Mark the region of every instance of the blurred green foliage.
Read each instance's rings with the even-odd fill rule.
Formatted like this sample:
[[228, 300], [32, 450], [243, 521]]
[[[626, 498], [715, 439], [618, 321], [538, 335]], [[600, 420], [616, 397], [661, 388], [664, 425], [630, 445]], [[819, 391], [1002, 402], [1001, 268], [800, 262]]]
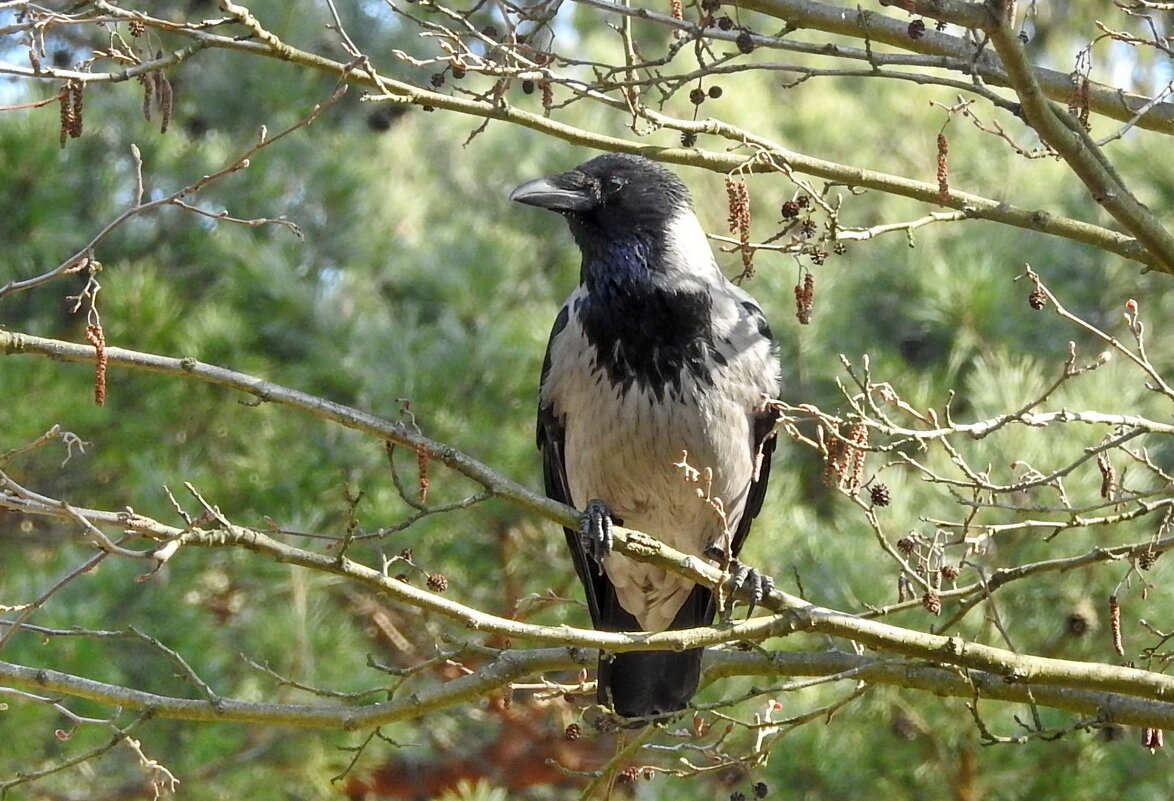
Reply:
[[[577, 276], [576, 254], [559, 219], [507, 204], [508, 189], [527, 177], [575, 165], [592, 154], [496, 122], [469, 141], [476, 119], [360, 103], [354, 90], [318, 121], [260, 154], [248, 168], [207, 188], [192, 202], [240, 218], [285, 216], [302, 227], [304, 240], [279, 225], [239, 226], [169, 208], [127, 223], [102, 244], [99, 307], [109, 344], [223, 365], [392, 418], [410, 413], [422, 429], [535, 488], [541, 485], [532, 429], [535, 385], [550, 321]], [[763, 254], [748, 288], [762, 301], [783, 348], [787, 400], [842, 410], [840, 353], [859, 365], [861, 356], [912, 405], [943, 407], [952, 388], [955, 418], [980, 419], [1023, 405], [1059, 374], [1070, 339], [1087, 362], [1103, 348], [1084, 332], [1027, 306], [1025, 282], [1012, 281], [1028, 261], [1072, 311], [1124, 338], [1123, 302], [1140, 299], [1154, 364], [1169, 370], [1174, 348], [1160, 330], [1174, 315], [1170, 281], [1071, 242], [967, 221], [856, 243], [818, 269], [814, 321], [801, 327], [793, 315], [794, 260]], [[0, 366], [0, 450], [20, 446], [57, 424], [89, 442], [83, 455], [47, 446], [6, 468], [29, 488], [82, 506], [135, 510], [177, 524], [167, 487], [190, 513], [199, 514], [184, 481], [240, 524], [338, 537], [353, 513], [362, 532], [393, 526], [412, 512], [394, 490], [380, 444], [278, 407], [250, 405], [229, 391], [152, 374], [112, 370], [106, 406], [94, 406], [90, 367], [11, 357]], [[0, 130], [0, 283], [44, 272], [74, 252], [130, 202], [134, 184], [131, 143], [141, 149], [147, 197], [168, 193], [227, 164], [258, 135], [287, 126], [330, 93], [333, 80], [240, 53], [208, 52], [175, 71], [176, 114], [166, 136], [142, 117], [134, 83], [93, 87], [87, 94], [85, 134], [59, 149], [55, 107], [5, 114]], [[58, 592], [30, 622], [47, 627], [144, 631], [177, 651], [217, 693], [235, 698], [305, 701], [313, 696], [277, 682], [242, 657], [308, 685], [353, 693], [392, 686], [366, 659], [389, 660], [356, 592], [338, 580], [229, 551], [183, 552], [150, 580], [134, 580], [145, 567], [111, 559]], [[824, 723], [807, 724], [780, 740], [767, 767], [751, 771], [779, 798], [1158, 799], [1168, 795], [1169, 753], [1145, 754], [1132, 731], [1076, 732], [1055, 742], [984, 748], [962, 701], [878, 688]], [[777, 138], [797, 151], [932, 181], [936, 137], [949, 91], [827, 78], [781, 92], [777, 76], [741, 75], [720, 79], [727, 91], [701, 110]], [[776, 455], [771, 494], [745, 556], [817, 603], [848, 610], [895, 601], [897, 575], [852, 504], [822, 485], [817, 457], [786, 441]], [[419, 566], [446, 574], [454, 599], [509, 615], [518, 596], [577, 592], [558, 531], [496, 500], [357, 545], [350, 553], [374, 563], [410, 547]], [[187, 799], [327, 798], [365, 733], [279, 730], [158, 720], [137, 731], [145, 751], [177, 773]], [[1155, 586], [1116, 588], [1128, 566], [1117, 564], [1019, 582], [996, 595], [998, 616], [1022, 652], [1114, 663], [1104, 618], [1106, 597], [1116, 589], [1127, 605], [1126, 639], [1134, 652], [1147, 640], [1136, 618], [1170, 629], [1167, 563], [1161, 559], [1147, 577]], [[997, 186], [1016, 204], [1103, 219], [1078, 182], [1053, 160], [1023, 161], [994, 139], [955, 121], [949, 127], [953, 185]], [[173, 664], [136, 638], [42, 637], [22, 632], [5, 645], [2, 658], [162, 693], [199, 695]], [[0, 604], [29, 602], [91, 553], [76, 527], [0, 513]], [[0, 780], [101, 744], [110, 734], [94, 725], [55, 739], [69, 724], [50, 707], [11, 699], [0, 716]], [[1003, 481], [1017, 473], [1012, 463], [1059, 464], [1098, 442], [1103, 431], [1068, 426], [969, 442], [970, 461]], [[402, 746], [373, 745], [354, 770], [361, 774], [392, 754], [425, 761], [492, 735], [492, 719], [456, 710], [420, 723], [385, 727], [383, 735]], [[68, 311], [85, 279], [75, 276], [3, 299], [0, 323], [12, 330], [81, 342], [85, 316]], [[1051, 405], [1170, 417], [1136, 370], [1119, 359], [1067, 386]], [[1082, 553], [1093, 546], [1145, 540], [1154, 519], [1107, 529], [1080, 529], [1046, 543], [1040, 531], [1000, 538], [986, 558], [996, 566]], [[894, 504], [879, 512], [887, 527], [933, 532], [923, 519], [960, 515], [949, 494], [880, 459], [868, 466], [891, 488]], [[141, 775], [133, 757], [116, 748], [93, 765], [14, 791], [17, 798], [98, 796]], [[277, 35], [338, 55], [318, 4], [256, 2], [251, 7]], [[1154, 168], [1151, 137], [1135, 132], [1109, 150], [1148, 202], [1166, 208], [1174, 195], [1173, 175]], [[418, 46], [401, 21], [374, 3], [346, 5], [348, 28], [371, 53]], [[842, 224], [866, 225], [921, 216], [919, 204], [874, 193], [848, 199]], [[709, 230], [724, 233], [725, 202], [720, 175], [682, 170]], [[749, 178], [756, 229], [769, 230], [793, 188], [774, 177]], [[636, 797], [723, 798], [734, 790], [706, 777], [639, 784]], [[615, 39], [578, 9], [574, 17], [583, 51], [614, 56]], [[785, 716], [821, 706], [848, 692], [836, 685], [781, 696]], [[992, 731], [1015, 735], [1030, 711], [986, 702], [979, 707]], [[457, 500], [476, 490], [468, 481], [433, 466], [430, 501]], [[961, 635], [1005, 646], [987, 606], [957, 624]], [[1074, 498], [1095, 499], [1101, 477], [1090, 462], [1067, 485]], [[586, 620], [576, 605], [536, 605], [534, 620]], [[622, 136], [622, 124], [584, 108], [566, 119]], [[500, 788], [464, 785], [443, 798], [504, 799]], [[411, 637], [425, 642], [447, 628], [416, 612]], [[925, 629], [935, 621], [920, 609], [895, 616], [892, 622]], [[746, 679], [708, 690], [706, 701], [752, 686]], [[540, 101], [513, 88], [508, 101], [538, 110]], [[415, 482], [414, 456], [398, 454], [405, 481]], [[1153, 459], [1170, 466], [1170, 447], [1148, 442]], [[536, 788], [531, 798], [576, 797], [570, 790]], [[770, 646], [821, 648], [820, 640], [797, 638]], [[1089, 633], [1073, 637], [1067, 621], [1085, 615]], [[111, 710], [70, 701], [78, 714], [108, 715]], [[211, 3], [157, 3], [210, 14]], [[1072, 717], [1044, 711], [1045, 723], [1063, 728]], [[718, 254], [730, 274], [738, 271], [737, 254]], [[52, 88], [28, 85], [29, 98], [44, 97]], [[86, 41], [53, 44], [80, 53]]]

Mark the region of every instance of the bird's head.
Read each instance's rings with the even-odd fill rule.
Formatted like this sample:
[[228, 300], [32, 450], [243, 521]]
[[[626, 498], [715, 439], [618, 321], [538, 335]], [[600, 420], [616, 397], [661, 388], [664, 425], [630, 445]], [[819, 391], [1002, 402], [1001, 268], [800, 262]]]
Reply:
[[569, 171], [528, 181], [515, 188], [509, 196], [510, 200], [558, 212], [565, 217], [581, 247], [592, 241], [622, 240], [634, 236], [655, 238], [664, 234], [674, 220], [685, 213], [692, 214], [691, 202], [685, 185], [671, 172], [655, 162], [640, 156], [624, 154], [605, 154], [592, 159]]

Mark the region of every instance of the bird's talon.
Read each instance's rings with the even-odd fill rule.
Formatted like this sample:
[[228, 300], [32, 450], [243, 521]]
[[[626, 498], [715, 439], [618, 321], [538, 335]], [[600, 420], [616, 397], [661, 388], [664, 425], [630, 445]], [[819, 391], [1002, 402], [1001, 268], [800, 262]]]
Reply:
[[730, 561], [730, 568], [732, 592], [736, 593], [746, 586], [749, 599], [747, 617], [752, 615], [757, 605], [770, 595], [775, 588], [775, 582], [771, 577], [762, 573], [757, 569], [744, 564], [736, 559]]
[[774, 579], [768, 575], [762, 575], [762, 592], [759, 600], [763, 600], [775, 591], [776, 587]]
[[596, 563], [602, 575], [602, 560], [612, 550], [613, 544], [612, 524], [614, 519], [608, 506], [603, 500], [592, 499], [586, 505], [580, 519], [580, 537], [584, 550]]

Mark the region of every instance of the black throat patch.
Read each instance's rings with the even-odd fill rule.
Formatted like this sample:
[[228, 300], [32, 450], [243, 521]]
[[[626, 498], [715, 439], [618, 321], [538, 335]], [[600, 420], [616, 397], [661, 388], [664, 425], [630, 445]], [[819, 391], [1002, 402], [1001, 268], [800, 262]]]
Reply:
[[663, 401], [666, 393], [680, 397], [686, 376], [701, 384], [710, 386], [713, 382], [711, 358], [719, 361], [711, 331], [711, 300], [706, 292], [667, 290], [641, 282], [606, 282], [579, 300], [575, 309], [589, 343], [595, 348], [595, 369], [604, 371], [609, 381], [626, 392], [633, 386], [650, 391], [658, 401]]

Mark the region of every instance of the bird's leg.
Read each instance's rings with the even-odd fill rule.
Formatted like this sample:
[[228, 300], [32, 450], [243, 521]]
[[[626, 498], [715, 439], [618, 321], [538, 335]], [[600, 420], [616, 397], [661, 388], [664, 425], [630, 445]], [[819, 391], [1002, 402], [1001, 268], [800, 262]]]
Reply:
[[622, 520], [614, 516], [606, 502], [599, 499], [593, 499], [587, 502], [579, 520], [580, 541], [585, 553], [595, 561], [601, 575], [603, 571], [603, 559], [613, 548], [612, 528], [613, 523], [622, 525]]
[[704, 555], [722, 563], [731, 576], [731, 593], [735, 593], [745, 588], [749, 598], [748, 618], [754, 610], [775, 588], [774, 579], [755, 568], [745, 564], [733, 557], [728, 557], [724, 549], [715, 543], [705, 550]]

